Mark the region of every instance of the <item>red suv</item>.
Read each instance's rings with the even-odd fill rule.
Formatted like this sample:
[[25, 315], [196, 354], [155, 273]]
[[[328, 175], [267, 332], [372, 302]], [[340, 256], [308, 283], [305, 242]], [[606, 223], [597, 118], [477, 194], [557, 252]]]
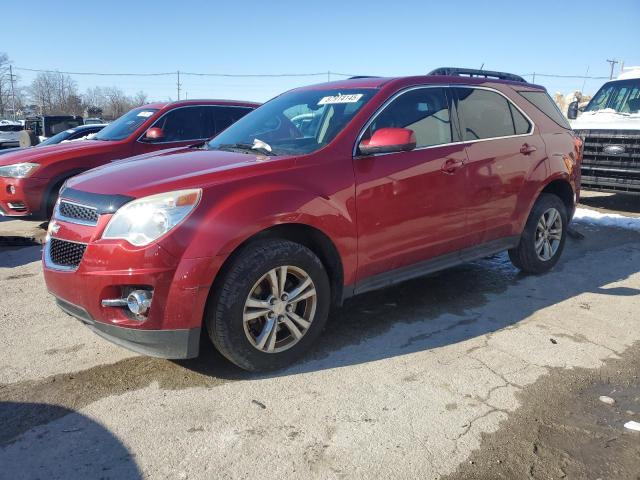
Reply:
[[359, 78], [291, 90], [266, 103], [199, 148], [178, 149], [110, 165], [72, 178], [62, 192], [43, 254], [45, 281], [60, 307], [109, 340], [141, 353], [168, 358], [185, 358], [197, 356], [203, 328], [217, 349], [230, 360], [248, 371], [284, 367], [309, 348], [324, 327], [330, 309], [348, 297], [506, 250], [516, 266], [527, 272], [544, 273], [559, 260], [578, 195], [581, 146], [543, 87], [512, 80], [429, 75], [405, 78]]
[[115, 160], [173, 147], [181, 147], [209, 139], [258, 106], [254, 103], [226, 101], [195, 100], [176, 102], [151, 104], [132, 110], [107, 126], [90, 140], [11, 152], [0, 157], [0, 215], [48, 217], [57, 198], [60, 188], [67, 179], [82, 172]]

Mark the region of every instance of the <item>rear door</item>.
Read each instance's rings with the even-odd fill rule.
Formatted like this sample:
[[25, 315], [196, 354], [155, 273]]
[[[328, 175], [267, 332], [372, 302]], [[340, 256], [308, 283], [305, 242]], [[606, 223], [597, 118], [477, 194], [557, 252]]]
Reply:
[[371, 119], [357, 142], [367, 140], [380, 128], [407, 128], [415, 131], [417, 146], [411, 151], [363, 156], [356, 154], [354, 161], [358, 234], [358, 276], [360, 280], [458, 250], [466, 245], [465, 203], [466, 170], [464, 166], [466, 159], [464, 145], [459, 143], [458, 133], [451, 120], [450, 97], [447, 87], [413, 87], [399, 93]]
[[504, 95], [496, 90], [479, 87], [453, 87], [462, 136], [466, 143], [468, 184], [466, 196], [467, 202], [467, 225], [474, 238], [473, 244], [482, 244], [493, 240], [518, 234], [518, 226], [521, 222], [525, 207], [521, 193], [529, 174], [539, 163], [544, 162], [546, 156], [544, 143], [535, 130], [533, 122], [512, 102]]

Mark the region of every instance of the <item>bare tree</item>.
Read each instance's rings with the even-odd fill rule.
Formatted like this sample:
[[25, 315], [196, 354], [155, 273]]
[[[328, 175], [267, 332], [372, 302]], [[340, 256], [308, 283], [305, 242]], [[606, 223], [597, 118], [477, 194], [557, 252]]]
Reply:
[[11, 76], [9, 67], [10, 63], [10, 59], [6, 53], [0, 52], [0, 117], [4, 117], [11, 110], [13, 102], [11, 84]]
[[74, 80], [68, 75], [57, 72], [44, 72], [38, 74], [31, 84], [30, 91], [32, 101], [38, 105], [42, 114], [69, 114], [82, 115], [83, 107], [77, 92], [77, 86]]
[[133, 98], [133, 106], [140, 106], [144, 105], [148, 103], [148, 97], [146, 93], [142, 91], [138, 91]]

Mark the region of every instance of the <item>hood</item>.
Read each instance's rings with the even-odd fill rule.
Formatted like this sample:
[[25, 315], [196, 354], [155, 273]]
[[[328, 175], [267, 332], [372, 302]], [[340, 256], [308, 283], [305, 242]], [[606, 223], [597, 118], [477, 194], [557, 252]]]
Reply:
[[584, 112], [575, 120], [570, 121], [571, 125], [574, 130], [589, 130], [593, 129], [610, 130], [640, 130], [640, 113], [627, 114], [619, 113], [612, 109], [604, 109], [592, 112]]
[[180, 148], [162, 152], [151, 155], [144, 155], [121, 161], [112, 162], [74, 177], [67, 182], [67, 187], [86, 192], [111, 195], [118, 194], [139, 198], [143, 196], [175, 190], [200, 187], [221, 182], [225, 173], [263, 163], [270, 163], [286, 157], [267, 157], [257, 154], [250, 154], [213, 150], [204, 150], [188, 148]]
[[84, 141], [70, 142], [66, 143], [40, 147], [19, 149], [0, 156], [0, 166], [24, 162], [30, 162], [43, 164], [47, 164], [62, 160], [66, 160], [89, 153], [93, 154], [112, 149], [112, 142], [106, 142], [89, 140]]

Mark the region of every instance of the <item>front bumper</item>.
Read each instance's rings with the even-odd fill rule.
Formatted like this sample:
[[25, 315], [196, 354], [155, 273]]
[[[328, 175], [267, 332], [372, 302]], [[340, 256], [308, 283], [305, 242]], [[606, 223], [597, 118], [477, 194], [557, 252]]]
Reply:
[[136, 352], [150, 356], [172, 359], [183, 359], [198, 357], [201, 328], [162, 330], [144, 330], [121, 327], [95, 321], [87, 311], [83, 308], [56, 297], [57, 304], [63, 311], [81, 321], [91, 329], [96, 334], [116, 344]]
[[[141, 247], [134, 247], [123, 241], [99, 240], [100, 233], [108, 219], [104, 215], [97, 227], [74, 225], [54, 220], [61, 228], [53, 238], [87, 243], [84, 254], [78, 268], [61, 268], [50, 261], [50, 240], [45, 244], [43, 252], [43, 270], [47, 288], [64, 311], [84, 322], [96, 333], [117, 344], [144, 354], [166, 358], [190, 358], [198, 355], [199, 338], [206, 304], [213, 279], [221, 261], [217, 256], [191, 259], [179, 259], [157, 244]], [[140, 319], [131, 314], [126, 307], [102, 306], [103, 300], [125, 297], [124, 291], [129, 288], [142, 288], [153, 291], [153, 299], [146, 318]]]
[[[9, 216], [28, 216], [40, 213], [43, 203], [43, 198], [46, 192], [49, 182], [47, 179], [31, 178], [33, 177], [18, 179], [14, 178], [0, 177], [0, 215]], [[11, 189], [16, 191], [10, 194]]]

